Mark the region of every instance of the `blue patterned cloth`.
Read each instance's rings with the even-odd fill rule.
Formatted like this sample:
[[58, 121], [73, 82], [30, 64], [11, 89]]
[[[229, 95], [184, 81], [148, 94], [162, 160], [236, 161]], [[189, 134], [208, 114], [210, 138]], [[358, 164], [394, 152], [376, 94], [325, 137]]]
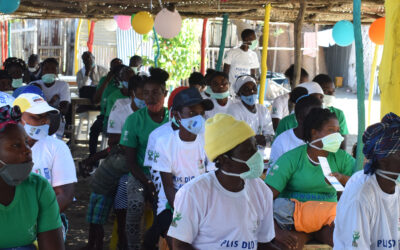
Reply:
[[376, 124], [372, 125], [365, 130], [363, 137], [363, 141], [364, 145], [363, 152], [365, 156], [368, 160], [364, 167], [364, 174], [373, 174], [376, 170], [373, 163], [380, 159], [384, 158], [399, 151], [400, 151], [400, 117], [393, 113], [387, 113], [383, 118], [381, 122]]

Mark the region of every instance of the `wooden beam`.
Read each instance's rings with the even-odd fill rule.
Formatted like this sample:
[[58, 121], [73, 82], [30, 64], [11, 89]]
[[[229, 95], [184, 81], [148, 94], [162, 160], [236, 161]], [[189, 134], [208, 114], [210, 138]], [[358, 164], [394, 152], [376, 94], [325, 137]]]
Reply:
[[300, 0], [300, 9], [296, 20], [294, 24], [294, 45], [295, 49], [294, 56], [294, 72], [293, 81], [291, 82], [292, 88], [293, 89], [300, 81], [301, 72], [302, 60], [301, 44], [302, 40], [302, 31], [303, 23], [307, 7], [307, 5], [306, 0]]

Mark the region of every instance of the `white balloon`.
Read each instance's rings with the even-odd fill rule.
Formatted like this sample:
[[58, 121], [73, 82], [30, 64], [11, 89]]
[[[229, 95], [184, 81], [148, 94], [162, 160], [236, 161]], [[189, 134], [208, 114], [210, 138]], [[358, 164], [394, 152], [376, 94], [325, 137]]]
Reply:
[[182, 19], [180, 15], [176, 9], [173, 13], [165, 8], [163, 8], [156, 16], [155, 18], [154, 27], [157, 33], [163, 37], [169, 39], [174, 37], [178, 35], [181, 29], [182, 23]]
[[103, 23], [105, 30], [111, 32], [116, 31], [117, 27], [117, 24], [115, 20], [113, 19], [106, 19], [108, 20], [100, 21]]

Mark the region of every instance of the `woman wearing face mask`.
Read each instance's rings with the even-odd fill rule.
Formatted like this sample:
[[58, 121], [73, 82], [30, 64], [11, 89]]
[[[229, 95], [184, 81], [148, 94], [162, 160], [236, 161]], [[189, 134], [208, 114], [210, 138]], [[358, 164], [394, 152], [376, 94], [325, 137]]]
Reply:
[[[355, 169], [355, 160], [348, 154], [339, 148], [343, 138], [339, 133], [340, 127], [335, 114], [326, 109], [316, 108], [311, 110], [305, 119], [304, 124], [304, 140], [307, 144], [296, 148], [282, 155], [271, 167], [265, 181], [271, 189], [274, 195], [274, 199], [278, 197], [282, 198], [295, 199], [301, 202], [311, 201], [332, 202], [337, 202], [337, 192], [334, 187], [327, 182], [321, 168], [319, 156], [326, 158], [333, 176], [344, 186], [349, 178], [353, 173]], [[334, 227], [326, 226], [313, 234], [309, 234], [292, 231], [286, 231], [276, 225], [277, 237], [277, 241], [284, 246], [293, 249], [302, 249], [305, 243], [314, 238], [318, 241], [326, 244], [333, 245], [332, 235]]]
[[28, 82], [36, 81], [41, 79], [41, 68], [40, 59], [39, 55], [35, 54], [32, 54], [28, 59], [28, 66], [29, 76], [29, 80]]
[[269, 143], [270, 143], [274, 134], [270, 113], [266, 107], [257, 103], [258, 99], [257, 88], [256, 82], [254, 78], [250, 76], [240, 76], [233, 85], [233, 88], [237, 96], [241, 100], [229, 106], [228, 113], [235, 117], [236, 119], [245, 121], [255, 131], [256, 135], [257, 144], [263, 148]]
[[0, 249], [32, 250], [36, 249], [33, 243], [36, 239], [40, 249], [50, 250], [57, 249], [64, 249], [59, 210], [54, 192], [48, 182], [41, 176], [31, 173], [33, 165], [30, 148], [27, 142], [27, 136], [24, 130], [18, 123], [21, 117], [18, 107], [11, 110], [9, 106], [0, 108], [0, 222]]
[[168, 110], [164, 106], [164, 99], [167, 95], [166, 86], [166, 82], [170, 75], [163, 70], [158, 68], [152, 68], [150, 71], [150, 77], [144, 80], [143, 94], [146, 105], [146, 107], [139, 110], [128, 117], [125, 122], [121, 135], [120, 145], [124, 146], [127, 162], [130, 169], [130, 175], [128, 178], [128, 205], [126, 223], [126, 227], [128, 242], [128, 249], [140, 249], [142, 236], [144, 229], [142, 226], [142, 220], [145, 200], [153, 204], [156, 200], [156, 192], [154, 184], [151, 180], [149, 168], [143, 165], [149, 134], [155, 129], [168, 122]]
[[229, 89], [229, 85], [228, 76], [222, 72], [216, 71], [209, 79], [210, 83], [205, 92], [210, 95], [210, 97], [215, 107], [211, 110], [206, 112], [205, 115], [206, 119], [213, 117], [216, 113], [227, 113], [229, 107], [233, 102], [230, 96]]
[[[165, 236], [172, 220], [172, 214], [171, 210], [175, 197], [176, 192], [187, 183], [194, 178], [208, 171], [210, 168], [204, 149], [204, 139], [203, 134], [205, 121], [203, 116], [205, 111], [212, 109], [213, 105], [211, 100], [202, 98], [198, 90], [194, 88], [190, 88], [182, 91], [174, 97], [173, 108], [174, 116], [180, 126], [178, 130], [168, 136], [165, 136], [158, 140], [153, 151], [157, 158], [152, 165], [152, 169], [160, 172], [163, 186], [166, 197], [159, 197], [158, 201], [157, 218], [152, 228], [145, 236], [145, 249], [154, 249], [155, 245], [160, 235]], [[168, 238], [169, 247], [172, 249], [172, 244]]]
[[242, 42], [243, 42], [241, 46], [230, 50], [226, 53], [224, 60], [224, 72], [229, 75], [229, 80], [231, 84], [235, 83], [236, 79], [240, 76], [245, 75], [250, 75], [255, 79], [256, 72], [260, 66], [258, 56], [254, 51], [258, 46], [258, 40], [254, 30], [249, 29], [245, 29], [241, 34]]
[[45, 100], [40, 96], [35, 94], [22, 94], [14, 100], [13, 106], [19, 106], [22, 113], [21, 124], [28, 136], [28, 144], [32, 150], [32, 156], [34, 165], [32, 171], [47, 179], [54, 189], [62, 217], [63, 223], [63, 232], [65, 237], [68, 226], [64, 212], [73, 201], [74, 193], [74, 185], [77, 181], [75, 166], [71, 153], [67, 145], [62, 141], [52, 136], [49, 136], [50, 121], [49, 116], [53, 113], [58, 113], [58, 111], [47, 104]]
[[337, 214], [335, 222], [334, 239], [334, 249], [399, 249], [400, 193], [400, 149], [399, 145], [400, 127], [400, 117], [393, 113], [386, 114], [381, 122], [368, 127], [364, 133], [363, 138], [364, 145], [363, 152], [368, 161], [365, 165], [363, 170], [354, 174], [348, 182], [337, 206]]
[[235, 120], [232, 116], [224, 114], [218, 114], [206, 121], [205, 130], [205, 150], [209, 160], [214, 161], [218, 170], [203, 174], [183, 186], [176, 194], [174, 204], [174, 212], [172, 222], [167, 235], [173, 238], [173, 247], [178, 250], [185, 249], [219, 249], [223, 248], [264, 249], [277, 249], [270, 243], [275, 236], [273, 224], [272, 207], [272, 191], [258, 178], [262, 173], [264, 166], [261, 154], [258, 151], [254, 131], [243, 121]]
[[59, 65], [57, 60], [54, 58], [48, 58], [43, 61], [42, 66], [42, 75], [41, 80], [36, 81], [29, 84], [35, 84], [39, 86], [42, 90], [44, 94], [45, 98], [49, 105], [59, 110], [62, 115], [66, 115], [68, 111], [69, 105], [71, 102], [71, 97], [68, 83], [64, 81], [58, 80], [56, 78], [58, 73], [58, 69]]
[[10, 57], [5, 60], [4, 64], [4, 68], [7, 72], [12, 78], [12, 89], [16, 89], [22, 86], [24, 83], [23, 76], [24, 78], [24, 73], [26, 70], [26, 66], [25, 62], [21, 59], [14, 57]]

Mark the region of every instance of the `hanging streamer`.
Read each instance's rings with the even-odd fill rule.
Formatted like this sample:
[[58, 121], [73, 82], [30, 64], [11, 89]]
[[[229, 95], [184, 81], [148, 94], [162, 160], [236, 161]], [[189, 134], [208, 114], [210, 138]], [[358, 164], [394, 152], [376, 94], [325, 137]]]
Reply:
[[3, 28], [3, 23], [1, 20], [0, 25], [1, 45], [1, 52], [2, 62], [4, 65], [5, 58], [6, 60], [5, 55], [5, 42]]
[[11, 42], [11, 21], [9, 21], [8, 24], [7, 41], [8, 53], [8, 57], [12, 57]]
[[355, 37], [356, 59], [356, 65], [357, 87], [358, 113], [358, 133], [357, 148], [357, 152], [356, 171], [361, 170], [363, 167], [364, 156], [362, 151], [363, 147], [362, 137], [365, 129], [365, 86], [364, 73], [363, 52], [363, 48], [361, 28], [361, 0], [353, 0], [353, 11], [354, 33]]
[[79, 19], [76, 32], [75, 34], [75, 38], [74, 55], [74, 66], [75, 76], [79, 70], [79, 64], [78, 57], [79, 47], [80, 31], [82, 24], [82, 19]]
[[218, 60], [216, 65], [216, 69], [217, 71], [221, 71], [222, 62], [224, 53], [226, 36], [228, 23], [228, 14], [224, 14], [223, 17], [223, 22], [222, 29], [221, 40], [219, 50]]
[[154, 61], [155, 67], [158, 67], [158, 61], [160, 54], [160, 47], [158, 37], [154, 27], [153, 26], [154, 39], [156, 43], [157, 49], [156, 56], [155, 54]]
[[370, 123], [371, 117], [371, 110], [373, 95], [375, 78], [375, 74], [377, 65], [377, 61], [379, 48], [379, 45], [375, 45], [374, 55], [372, 64], [371, 68], [370, 77], [369, 94], [368, 101], [368, 115], [367, 124], [368, 126], [372, 123]]
[[89, 34], [87, 44], [88, 50], [89, 52], [93, 52], [93, 46], [94, 36], [95, 22], [93, 21], [91, 21], [90, 26]]
[[268, 70], [267, 66], [267, 62], [269, 35], [269, 23], [270, 17], [271, 5], [267, 4], [265, 8], [265, 15], [263, 33], [263, 47], [261, 61], [260, 91], [259, 96], [259, 103], [262, 104], [264, 103], [264, 99], [267, 82], [267, 70]]
[[205, 55], [206, 41], [207, 23], [208, 19], [206, 18], [204, 19], [203, 20], [202, 38], [201, 41], [201, 66], [200, 71], [204, 76], [206, 72], [206, 64]]

